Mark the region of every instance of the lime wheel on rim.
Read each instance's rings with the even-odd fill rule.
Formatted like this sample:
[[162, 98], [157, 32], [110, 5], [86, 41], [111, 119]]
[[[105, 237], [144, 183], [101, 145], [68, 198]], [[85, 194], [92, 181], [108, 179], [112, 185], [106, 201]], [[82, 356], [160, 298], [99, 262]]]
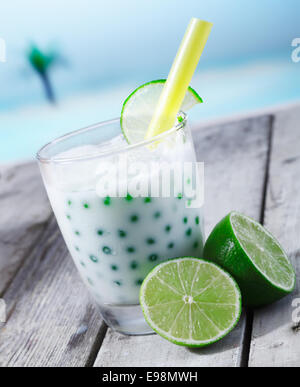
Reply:
[[[153, 115], [161, 93], [166, 81], [165, 79], [160, 79], [143, 84], [131, 93], [124, 102], [122, 109], [120, 122], [122, 131], [125, 138], [129, 144], [132, 144], [140, 142], [144, 140], [149, 125]], [[180, 110], [184, 112], [188, 111], [195, 105], [203, 102], [202, 99], [195, 90], [189, 87]]]

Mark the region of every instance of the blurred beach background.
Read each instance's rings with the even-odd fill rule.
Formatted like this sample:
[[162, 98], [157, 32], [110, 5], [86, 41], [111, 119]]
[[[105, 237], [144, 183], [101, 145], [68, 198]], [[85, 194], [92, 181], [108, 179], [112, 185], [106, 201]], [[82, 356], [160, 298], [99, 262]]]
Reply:
[[[43, 0], [11, 0], [0, 4], [0, 38], [5, 42], [6, 60], [0, 63], [0, 162], [12, 162], [32, 159], [39, 148], [56, 137], [88, 125], [119, 116], [123, 102], [127, 95], [142, 83], [155, 79], [166, 78], [184, 32], [191, 17], [198, 17], [213, 22], [214, 26], [192, 84], [204, 100], [204, 104], [195, 108], [189, 115], [191, 122], [196, 125], [243, 115], [247, 116], [259, 111], [276, 109], [300, 101], [300, 63], [294, 63], [291, 58], [293, 48], [291, 44], [294, 38], [300, 37], [300, 0], [294, 0], [205, 0], [106, 0]], [[45, 71], [56, 103], [52, 101], [38, 66], [42, 66], [39, 55], [49, 67]], [[34, 69], [32, 59], [35, 55]]]

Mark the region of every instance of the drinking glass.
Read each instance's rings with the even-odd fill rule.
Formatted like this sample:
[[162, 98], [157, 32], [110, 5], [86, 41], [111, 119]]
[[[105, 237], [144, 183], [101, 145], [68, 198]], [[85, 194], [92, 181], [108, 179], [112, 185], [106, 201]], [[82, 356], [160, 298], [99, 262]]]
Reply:
[[[37, 157], [45, 186], [59, 226], [70, 253], [81, 276], [108, 326], [117, 331], [126, 334], [147, 334], [153, 332], [144, 319], [139, 303], [139, 289], [145, 277], [155, 265], [168, 259], [187, 256], [201, 257], [203, 246], [203, 226], [202, 203], [195, 206], [192, 198], [188, 198], [183, 188], [184, 184], [188, 187], [195, 184], [193, 174], [187, 176], [181, 167], [196, 164], [196, 158], [191, 134], [185, 117], [181, 123], [151, 140], [129, 145], [122, 134], [119, 119], [104, 122], [70, 133], [47, 144], [38, 152]], [[164, 194], [158, 184], [163, 176], [167, 182]], [[177, 165], [168, 175], [167, 170], [170, 165]], [[116, 187], [123, 192], [114, 193]], [[200, 179], [200, 191], [204, 182]]]

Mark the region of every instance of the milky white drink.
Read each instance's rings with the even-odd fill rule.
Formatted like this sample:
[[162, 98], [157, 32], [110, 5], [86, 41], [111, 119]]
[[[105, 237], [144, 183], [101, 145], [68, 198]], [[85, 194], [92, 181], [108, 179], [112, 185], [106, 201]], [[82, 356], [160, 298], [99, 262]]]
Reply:
[[[153, 161], [160, 163], [195, 161], [193, 145], [185, 127], [165, 136], [156, 146], [138, 146], [131, 149], [120, 135], [101, 142], [94, 129], [92, 134], [78, 132], [71, 136], [59, 140], [52, 146], [56, 149], [47, 157], [51, 160], [40, 164], [50, 200], [65, 241], [83, 280], [99, 306], [104, 317], [110, 325], [121, 332], [138, 333], [148, 331], [136, 307], [139, 301], [139, 288], [144, 278], [154, 266], [166, 259], [185, 256], [201, 257], [203, 245], [202, 220], [201, 209], [192, 207], [190, 200], [186, 200], [183, 191], [172, 193], [171, 197], [152, 197], [150, 192], [142, 197], [135, 197], [132, 193], [126, 192], [124, 197], [101, 196], [100, 192], [107, 176], [100, 174], [107, 164], [113, 166], [120, 161], [120, 156], [127, 158], [128, 169], [140, 162], [148, 164]], [[149, 176], [140, 171], [129, 178], [141, 183], [146, 179], [149, 186]], [[111, 173], [110, 180], [113, 186], [114, 180], [122, 178]], [[116, 126], [118, 121], [113, 121], [107, 125]], [[171, 179], [171, 192], [174, 184], [174, 179]], [[80, 142], [79, 138], [84, 136], [84, 142]]]

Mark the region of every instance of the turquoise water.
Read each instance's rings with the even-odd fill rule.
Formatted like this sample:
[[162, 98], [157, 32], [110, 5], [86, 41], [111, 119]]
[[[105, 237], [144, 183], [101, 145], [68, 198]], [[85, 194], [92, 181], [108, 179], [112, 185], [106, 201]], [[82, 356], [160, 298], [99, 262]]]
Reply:
[[[131, 91], [142, 83], [151, 80], [140, 75], [135, 78], [117, 85], [114, 81], [111, 86], [94, 87], [87, 91], [66, 96], [60, 99], [58, 105], [53, 107], [46, 104], [29, 104], [22, 107], [4, 110], [0, 111], [0, 161], [5, 162], [32, 159], [39, 148], [47, 142], [59, 136], [79, 128], [98, 122], [119, 116], [123, 101]], [[197, 106], [189, 114], [190, 121], [195, 124], [233, 115], [252, 112], [257, 110], [289, 103], [300, 101], [300, 63], [294, 64], [288, 55], [283, 56], [252, 60], [203, 69], [196, 74], [193, 80], [192, 85], [204, 99], [204, 104]]]

